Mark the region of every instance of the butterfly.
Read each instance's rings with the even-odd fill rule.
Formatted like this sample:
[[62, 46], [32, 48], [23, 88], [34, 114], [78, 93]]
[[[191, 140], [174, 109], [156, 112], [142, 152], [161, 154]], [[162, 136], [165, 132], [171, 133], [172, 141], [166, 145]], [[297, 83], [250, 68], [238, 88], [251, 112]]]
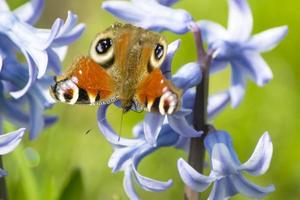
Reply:
[[89, 56], [79, 57], [65, 73], [60, 76], [54, 78], [55, 84], [50, 87], [50, 93], [57, 101], [72, 104], [88, 104], [95, 105], [110, 104], [118, 101], [124, 112], [131, 110], [140, 111], [158, 112], [163, 115], [168, 114], [172, 114], [178, 110], [180, 106], [181, 92], [171, 81], [165, 78], [160, 68], [166, 57], [167, 51], [167, 43], [165, 38], [160, 34], [156, 33], [128, 24], [115, 23], [102, 32], [97, 35], [90, 45]]

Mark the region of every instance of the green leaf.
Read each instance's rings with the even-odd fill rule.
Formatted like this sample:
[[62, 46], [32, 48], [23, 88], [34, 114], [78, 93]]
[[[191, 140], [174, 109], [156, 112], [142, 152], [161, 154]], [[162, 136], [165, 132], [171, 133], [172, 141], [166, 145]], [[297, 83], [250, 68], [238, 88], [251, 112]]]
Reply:
[[61, 194], [59, 199], [62, 200], [72, 200], [76, 199], [79, 200], [84, 199], [84, 193], [83, 182], [81, 173], [80, 169], [74, 169], [71, 174], [69, 179], [66, 185]]

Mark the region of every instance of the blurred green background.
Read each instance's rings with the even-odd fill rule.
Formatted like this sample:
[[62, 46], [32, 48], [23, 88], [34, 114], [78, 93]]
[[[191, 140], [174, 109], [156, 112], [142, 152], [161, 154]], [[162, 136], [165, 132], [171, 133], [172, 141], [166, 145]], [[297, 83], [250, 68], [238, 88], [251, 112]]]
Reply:
[[[250, 82], [244, 101], [235, 111], [229, 105], [213, 122], [218, 129], [226, 130], [231, 134], [235, 148], [242, 162], [249, 158], [260, 136], [267, 130], [273, 139], [274, 149], [272, 164], [265, 176], [248, 178], [263, 186], [274, 182], [277, 190], [265, 199], [287, 199], [291, 200], [300, 198], [300, 135], [299, 92], [300, 80], [298, 75], [300, 71], [299, 63], [300, 27], [300, 1], [292, 0], [249, 0], [254, 16], [254, 33], [273, 27], [287, 24], [289, 28], [289, 34], [277, 48], [271, 52], [263, 55], [271, 67], [274, 74], [274, 79], [262, 89]], [[27, 137], [14, 152], [4, 157], [4, 166], [10, 175], [6, 177], [9, 193], [9, 197], [13, 200], [91, 199], [104, 200], [116, 200], [127, 199], [122, 186], [123, 173], [112, 174], [107, 164], [112, 151], [109, 144], [100, 133], [97, 127], [96, 115], [97, 107], [87, 106], [71, 106], [63, 104], [57, 104], [48, 112], [58, 116], [60, 120], [53, 126], [47, 129], [34, 141], [29, 141]], [[37, 27], [48, 28], [57, 17], [66, 18], [68, 9], [79, 15], [79, 21], [86, 24], [86, 31], [80, 39], [69, 47], [69, 51], [64, 62], [65, 70], [77, 56], [87, 54], [90, 43], [96, 33], [118, 20], [100, 8], [101, 0], [46, 0], [45, 9]], [[162, 180], [173, 179], [175, 184], [168, 190], [160, 193], [146, 192], [138, 188], [138, 192], [143, 199], [175, 200], [182, 199], [184, 186], [179, 177], [176, 167], [176, 162], [179, 157], [185, 157], [183, 152], [170, 148], [164, 148], [156, 152], [142, 161], [139, 170], [144, 175]], [[181, 0], [174, 7], [183, 8], [192, 13], [195, 19], [206, 19], [218, 22], [226, 26], [228, 9], [226, 0]], [[182, 38], [182, 43], [173, 63], [174, 71], [180, 66], [195, 59], [192, 34], [183, 35], [176, 35], [169, 33], [164, 33], [170, 42], [178, 38]], [[130, 137], [133, 125], [144, 117], [140, 114], [130, 112], [124, 116], [122, 135]], [[217, 91], [228, 86], [230, 74], [228, 70], [211, 78], [211, 91]], [[109, 119], [117, 131], [120, 127], [121, 111], [115, 107], [109, 110]], [[22, 4], [23, 0], [7, 0], [12, 7]], [[238, 195], [232, 199], [248, 199]], [[91, 128], [89, 134], [84, 133]]]

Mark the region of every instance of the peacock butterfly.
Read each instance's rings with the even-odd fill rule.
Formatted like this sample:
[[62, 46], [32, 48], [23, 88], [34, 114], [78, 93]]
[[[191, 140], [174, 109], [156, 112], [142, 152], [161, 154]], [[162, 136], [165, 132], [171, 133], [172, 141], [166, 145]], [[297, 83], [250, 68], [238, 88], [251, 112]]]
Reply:
[[94, 105], [109, 104], [119, 100], [123, 111], [134, 110], [139, 111], [146, 110], [150, 112], [158, 112], [161, 114], [171, 114], [177, 111], [180, 106], [181, 91], [169, 80], [165, 78], [160, 68], [166, 56], [167, 50], [167, 43], [165, 39], [162, 35], [128, 24], [124, 24], [116, 23], [97, 35], [93, 41], [90, 48], [89, 56], [83, 56], [77, 59], [69, 69], [62, 75], [55, 78], [55, 84], [50, 87], [50, 94], [58, 101], [71, 104], [90, 104]]

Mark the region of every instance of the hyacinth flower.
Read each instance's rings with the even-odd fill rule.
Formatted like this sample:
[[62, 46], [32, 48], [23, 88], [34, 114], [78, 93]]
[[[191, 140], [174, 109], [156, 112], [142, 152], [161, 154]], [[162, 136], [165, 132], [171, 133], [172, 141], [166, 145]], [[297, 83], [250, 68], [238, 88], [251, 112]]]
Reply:
[[[6, 134], [1, 134], [0, 137], [0, 155], [4, 155], [9, 153], [12, 151], [17, 147], [21, 140], [24, 134], [25, 130], [24, 128], [21, 128], [15, 131], [11, 132], [10, 132]], [[7, 172], [4, 170], [0, 168], [0, 178], [7, 175]]]
[[108, 107], [106, 104], [105, 106], [101, 106], [98, 112], [98, 124], [99, 128], [107, 140], [112, 144], [114, 151], [110, 158], [108, 165], [112, 170], [113, 172], [124, 171], [124, 189], [129, 198], [135, 200], [140, 199], [137, 194], [134, 188], [134, 183], [136, 183], [143, 189], [148, 191], [157, 192], [165, 190], [172, 185], [172, 180], [165, 181], [165, 182], [152, 179], [141, 175], [137, 170], [137, 168], [141, 160], [145, 157], [162, 147], [171, 146], [179, 148], [186, 148], [187, 140], [173, 131], [169, 125], [164, 124], [161, 130], [161, 133], [157, 139], [156, 145], [155, 147], [147, 142], [144, 137], [143, 126], [141, 122], [133, 128], [134, 139], [129, 139], [121, 137], [115, 132], [109, 124], [106, 119], [106, 112]]
[[102, 8], [113, 14], [115, 16], [125, 21], [133, 24], [140, 27], [151, 30], [155, 31], [159, 31], [168, 30], [178, 34], [183, 34], [189, 31], [188, 25], [192, 20], [191, 15], [186, 11], [182, 9], [174, 9], [167, 7], [178, 1], [170, 0], [163, 0], [159, 1], [155, 0], [136, 0], [126, 1], [115, 0], [111, 1], [106, 1], [102, 3]]
[[[4, 97], [10, 90], [15, 90], [15, 88], [19, 88], [26, 84], [26, 77], [28, 77], [28, 72], [25, 67], [13, 59], [6, 59], [2, 70], [0, 74], [0, 78], [2, 81], [0, 85], [0, 112], [3, 117], [19, 127], [24, 127], [28, 128], [30, 134], [29, 135], [30, 139], [34, 139], [41, 132], [43, 128], [51, 125], [58, 119], [53, 116], [44, 116], [44, 110], [52, 107], [53, 101], [50, 97], [48, 90], [49, 84], [52, 83], [52, 77], [48, 76], [48, 77], [45, 76], [35, 82], [25, 94], [20, 98], [16, 100], [11, 97]], [[29, 109], [25, 110], [27, 106]], [[14, 70], [17, 68], [19, 70]]]
[[[84, 24], [77, 24], [77, 16], [69, 11], [68, 16], [64, 23], [61, 19], [57, 19], [51, 29], [39, 29], [31, 26], [38, 20], [45, 2], [41, 0], [33, 0], [26, 3], [13, 11], [10, 11], [5, 1], [0, 0], [0, 45], [1, 65], [0, 78], [1, 82], [0, 97], [1, 104], [0, 109], [2, 120], [5, 119], [19, 126], [28, 128], [30, 133], [30, 139], [34, 139], [43, 128], [52, 124], [56, 121], [56, 118], [51, 116], [43, 116], [44, 110], [51, 107], [53, 102], [48, 93], [48, 88], [52, 81], [52, 77], [45, 73], [51, 70], [56, 73], [60, 73], [61, 63], [65, 56], [68, 45], [80, 37], [84, 30]], [[26, 63], [20, 63], [16, 56], [18, 52], [22, 52], [26, 59]], [[26, 109], [27, 105], [29, 109]]]
[[[14, 98], [19, 98], [26, 93], [26, 92], [37, 78], [41, 78], [46, 72], [49, 63], [55, 67], [58, 62], [58, 58], [63, 58], [58, 54], [63, 54], [63, 47], [77, 39], [80, 36], [84, 29], [84, 25], [81, 24], [76, 26], [77, 17], [71, 13], [68, 14], [68, 18], [64, 24], [62, 19], [56, 19], [50, 30], [48, 29], [40, 29], [33, 27], [31, 23], [34, 23], [40, 15], [43, 4], [43, 0], [33, 0], [27, 3], [13, 11], [10, 11], [5, 1], [1, 0], [0, 17], [0, 37], [1, 41], [7, 40], [11, 40], [10, 48], [17, 49], [22, 52], [27, 62], [29, 75], [28, 80], [25, 86], [17, 91], [10, 92]], [[2, 49], [5, 44], [0, 43]]]
[[228, 26], [227, 30], [219, 24], [210, 21], [202, 20], [198, 23], [199, 26], [204, 39], [207, 43], [210, 50], [214, 50], [214, 58], [212, 63], [211, 70], [213, 72], [219, 71], [223, 69], [229, 64], [231, 65], [231, 85], [229, 91], [230, 91], [232, 106], [235, 107], [241, 102], [245, 93], [246, 82], [249, 77], [252, 80], [259, 86], [263, 86], [273, 77], [272, 72], [268, 65], [259, 53], [268, 51], [274, 48], [285, 36], [288, 30], [287, 26], [283, 26], [270, 29], [252, 36], [251, 35], [253, 24], [253, 19], [251, 10], [246, 0], [228, 0], [229, 6], [229, 13]]
[[243, 171], [247, 172], [254, 176], [258, 176], [263, 174], [268, 170], [272, 156], [273, 148], [270, 136], [266, 131], [260, 139], [254, 151], [249, 160], [242, 164], [240, 162], [233, 148], [229, 134], [223, 131], [213, 131], [204, 140], [205, 147], [210, 156], [211, 170], [209, 177], [199, 173], [182, 159], [178, 159], [178, 171], [183, 181], [195, 191], [202, 192], [208, 188], [210, 184], [214, 184], [211, 192], [208, 198], [210, 200], [228, 199], [230, 197], [240, 193], [252, 198], [261, 198], [275, 190], [274, 186], [272, 185], [265, 187], [261, 187], [252, 183], [245, 178], [242, 174]]

